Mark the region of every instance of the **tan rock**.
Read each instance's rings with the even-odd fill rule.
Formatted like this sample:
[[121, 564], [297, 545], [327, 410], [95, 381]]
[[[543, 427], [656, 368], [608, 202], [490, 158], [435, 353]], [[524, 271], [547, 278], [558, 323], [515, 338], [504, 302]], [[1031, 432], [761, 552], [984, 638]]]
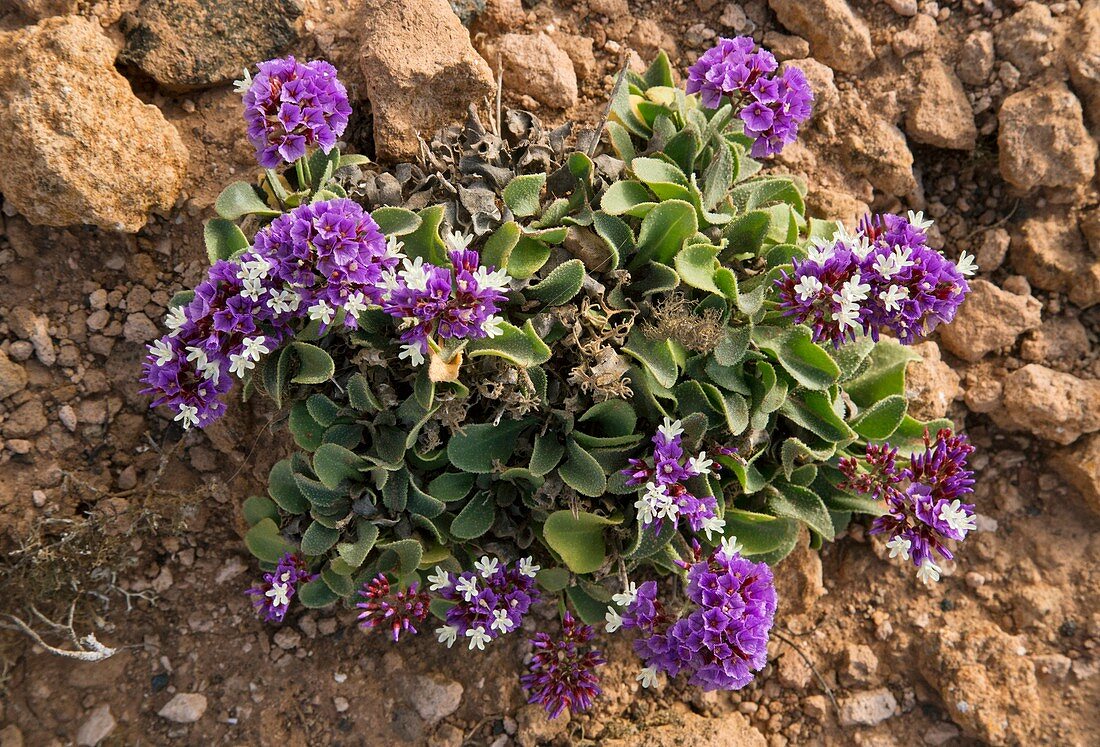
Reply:
[[8, 397], [24, 389], [29, 381], [25, 368], [20, 364], [11, 360], [5, 352], [0, 349], [0, 400]]
[[61, 16], [77, 14], [81, 0], [13, 0], [14, 5], [27, 15], [35, 19], [42, 19], [54, 16]]
[[1041, 322], [1041, 303], [1030, 296], [1021, 296], [1002, 290], [988, 281], [977, 279], [970, 281], [971, 292], [960, 308], [953, 323], [939, 327], [941, 341], [948, 350], [964, 360], [977, 361], [988, 353], [1013, 344], [1022, 333], [1038, 327]]
[[904, 134], [894, 124], [879, 113], [870, 109], [862, 98], [852, 90], [841, 93], [837, 116], [837, 128], [843, 147], [841, 154], [845, 159], [845, 166], [853, 173], [867, 179], [876, 189], [891, 195], [907, 195], [916, 190], [917, 186], [913, 171], [913, 157]]
[[942, 361], [939, 348], [934, 341], [926, 341], [912, 348], [921, 356], [920, 360], [911, 361], [907, 366], [905, 384], [908, 402], [908, 413], [915, 418], [925, 421], [944, 417], [953, 401], [961, 394], [960, 378], [951, 367]]
[[1029, 190], [1038, 186], [1057, 187], [1074, 187], [1086, 184], [1094, 177], [1097, 146], [1085, 128], [1081, 103], [1063, 83], [1045, 83], [1025, 89], [1006, 98], [1000, 109], [998, 143], [1001, 174], [1008, 183], [1021, 190]]
[[568, 55], [572, 63], [578, 82], [594, 76], [598, 69], [598, 65], [593, 48], [593, 40], [584, 36], [554, 32], [551, 37], [555, 44]]
[[603, 747], [634, 747], [639, 744], [648, 747], [683, 747], [687, 745], [694, 747], [765, 747], [767, 742], [761, 732], [751, 725], [743, 714], [734, 712], [724, 714], [719, 718], [708, 718], [692, 713], [678, 714], [666, 711], [662, 716], [671, 718], [671, 723], [650, 727], [642, 726], [637, 733], [628, 738], [602, 741]]
[[1045, 320], [1039, 328], [1035, 330], [1021, 343], [1020, 352], [1022, 359], [1032, 362], [1061, 362], [1067, 366], [1084, 360], [1089, 353], [1090, 345], [1087, 331], [1084, 325], [1076, 318], [1061, 316]]
[[960, 79], [965, 83], [972, 86], [979, 86], [987, 83], [992, 72], [995, 61], [995, 50], [993, 36], [989, 31], [979, 30], [970, 34], [965, 40], [961, 49], [956, 71]]
[[938, 147], [960, 150], [973, 150], [978, 135], [974, 116], [962, 84], [951, 69], [937, 57], [925, 54], [918, 62], [922, 72], [914, 101], [910, 107], [906, 121], [906, 132], [918, 142]]
[[984, 233], [980, 244], [975, 252], [978, 268], [984, 273], [989, 273], [999, 268], [1003, 263], [1011, 242], [1011, 237], [1005, 229], [997, 227], [989, 230]]
[[926, 636], [916, 649], [919, 668], [925, 679], [938, 692], [953, 721], [972, 736], [994, 745], [1032, 744], [1041, 709], [1033, 665], [1030, 660], [1020, 654], [1022, 640], [1007, 634], [994, 624], [979, 619], [962, 626], [941, 628], [936, 635]]
[[1045, 4], [1038, 2], [1028, 2], [1018, 11], [1006, 20], [996, 26], [995, 42], [998, 55], [1007, 60], [1018, 70], [1024, 79], [1032, 77], [1056, 62], [1056, 53], [1062, 32], [1062, 27]]
[[840, 701], [839, 723], [843, 726], [871, 726], [882, 722], [893, 716], [898, 703], [889, 689], [883, 687], [872, 690], [851, 693]]
[[503, 84], [506, 89], [525, 94], [548, 107], [564, 109], [574, 106], [578, 98], [578, 84], [572, 61], [567, 53], [558, 47], [548, 35], [505, 34], [485, 47], [484, 55], [495, 67], [499, 58], [503, 67]]
[[1077, 305], [1086, 308], [1100, 302], [1100, 263], [1087, 252], [1082, 235], [1073, 217], [1067, 210], [1048, 209], [1025, 220], [1012, 240], [1010, 256], [1013, 267], [1025, 275], [1033, 286], [1046, 290], [1068, 293], [1070, 300]]
[[1093, 512], [1100, 516], [1100, 435], [1091, 435], [1082, 438], [1071, 449], [1061, 450], [1055, 453], [1052, 458], [1052, 464], [1060, 476], [1073, 487]]
[[993, 363], [982, 363], [970, 367], [965, 376], [964, 400], [968, 409], [972, 412], [979, 413], [989, 413], [1000, 406], [1003, 393], [1003, 386], [999, 377], [1000, 372]]
[[361, 0], [359, 15], [365, 22], [361, 42], [360, 69], [374, 113], [374, 134], [379, 157], [384, 160], [413, 159], [419, 151], [418, 134], [427, 138], [439, 128], [462, 119], [469, 104], [479, 102], [496, 89], [490, 68], [472, 47], [468, 33], [445, 0]]
[[819, 0], [815, 2], [806, 2], [802, 0], [769, 0], [769, 4], [781, 24], [790, 31], [808, 40], [814, 57], [833, 68], [842, 72], [855, 73], [861, 70], [875, 58], [868, 25], [853, 12], [846, 0]]
[[648, 63], [654, 59], [661, 50], [665, 51], [671, 58], [675, 59], [678, 53], [678, 48], [676, 37], [662, 24], [650, 19], [641, 19], [636, 22], [627, 39], [627, 43]]
[[930, 49], [934, 46], [937, 35], [937, 23], [930, 15], [920, 14], [912, 18], [905, 29], [896, 33], [891, 40], [891, 47], [897, 56], [903, 58], [916, 52]]
[[1067, 36], [1067, 49], [1065, 56], [1073, 85], [1084, 101], [1091, 124], [1095, 127], [1100, 126], [1100, 0], [1085, 0], [1073, 26], [1075, 32]]
[[1008, 375], [1003, 382], [1003, 407], [991, 411], [990, 415], [997, 424], [1008, 429], [1030, 432], [1038, 437], [1064, 445], [1072, 443], [1082, 435], [1100, 430], [1100, 381], [1079, 379], [1070, 374], [1054, 370], [1038, 364], [1029, 364]]
[[151, 209], [168, 210], [180, 193], [186, 171], [187, 152], [177, 132], [156, 107], [142, 103], [134, 94], [128, 82], [114, 69], [115, 47], [97, 23], [74, 16], [58, 17], [0, 36], [0, 159], [6, 166], [0, 170], [0, 193], [33, 224], [63, 226], [88, 223], [109, 229], [135, 232], [145, 224]]

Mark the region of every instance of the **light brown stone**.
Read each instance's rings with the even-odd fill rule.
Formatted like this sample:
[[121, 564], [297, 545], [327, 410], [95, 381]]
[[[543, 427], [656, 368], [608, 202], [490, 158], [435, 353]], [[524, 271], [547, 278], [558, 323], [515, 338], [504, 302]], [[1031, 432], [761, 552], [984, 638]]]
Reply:
[[918, 142], [938, 147], [960, 150], [973, 150], [978, 132], [972, 111], [963, 86], [952, 70], [937, 57], [925, 55], [918, 61], [922, 72], [916, 95], [906, 117], [906, 132]]
[[997, 424], [1008, 429], [1029, 432], [1041, 438], [1063, 445], [1071, 444], [1082, 435], [1100, 430], [1100, 381], [1080, 379], [1070, 374], [1054, 370], [1038, 364], [1029, 364], [1008, 375], [1003, 382], [1002, 407], [991, 411], [990, 415]]
[[940, 338], [946, 348], [955, 355], [967, 361], [977, 361], [989, 353], [1013, 344], [1022, 333], [1038, 327], [1041, 322], [1041, 303], [1030, 296], [1022, 296], [1002, 290], [986, 280], [978, 279], [970, 281], [971, 291], [960, 308], [953, 323], [940, 326]]
[[1042, 83], [1013, 94], [1005, 99], [1000, 110], [998, 144], [1001, 173], [1004, 179], [1019, 190], [1029, 190], [1039, 186], [1054, 187], [1077, 187], [1088, 183], [1094, 177], [1097, 146], [1085, 128], [1081, 103], [1063, 83]]
[[850, 73], [859, 72], [875, 58], [869, 30], [867, 24], [853, 12], [846, 0], [817, 0], [813, 3], [802, 0], [769, 0], [769, 4], [781, 24], [789, 30], [809, 41], [813, 56], [834, 69]]

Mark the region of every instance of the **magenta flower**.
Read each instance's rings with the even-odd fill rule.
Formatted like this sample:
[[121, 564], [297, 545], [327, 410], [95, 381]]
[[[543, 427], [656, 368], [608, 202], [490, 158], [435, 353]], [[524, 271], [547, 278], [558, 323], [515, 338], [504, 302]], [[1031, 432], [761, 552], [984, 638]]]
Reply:
[[534, 652], [528, 665], [528, 672], [520, 678], [521, 685], [529, 694], [528, 702], [543, 705], [550, 718], [556, 718], [567, 706], [573, 712], [586, 711], [602, 691], [594, 670], [606, 662], [602, 654], [594, 649], [586, 649], [594, 634], [593, 627], [576, 622], [568, 610], [563, 617], [561, 637], [555, 640], [548, 633], [538, 632], [532, 642]]
[[531, 606], [541, 596], [534, 580], [539, 569], [530, 558], [524, 558], [511, 567], [495, 558], [484, 556], [475, 563], [475, 570], [457, 574], [444, 572], [437, 567], [434, 575], [429, 577], [431, 591], [438, 591], [443, 599], [453, 602], [446, 614], [446, 624], [436, 630], [439, 640], [450, 647], [459, 638], [468, 642], [468, 648], [483, 650], [485, 645], [500, 636], [517, 630]]
[[273, 572], [264, 574], [262, 582], [244, 592], [252, 598], [253, 605], [265, 622], [282, 622], [289, 608], [290, 602], [296, 592], [299, 583], [311, 580], [316, 576], [307, 569], [303, 557], [286, 552], [282, 557]]
[[365, 600], [355, 605], [364, 611], [359, 614], [360, 626], [365, 630], [371, 630], [377, 627], [388, 626], [394, 642], [398, 641], [401, 633], [406, 632], [414, 636], [419, 632], [416, 626], [425, 620], [429, 612], [429, 594], [418, 591], [418, 583], [414, 582], [407, 589], [394, 592], [387, 578], [382, 574], [378, 574], [370, 583], [364, 583], [358, 594]]

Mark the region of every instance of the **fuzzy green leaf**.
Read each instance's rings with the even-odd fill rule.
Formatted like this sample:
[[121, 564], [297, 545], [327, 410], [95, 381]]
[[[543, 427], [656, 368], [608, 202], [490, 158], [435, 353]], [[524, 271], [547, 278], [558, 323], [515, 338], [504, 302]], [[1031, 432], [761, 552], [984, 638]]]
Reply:
[[558, 474], [565, 483], [581, 494], [590, 497], [598, 497], [603, 495], [606, 490], [607, 484], [606, 477], [600, 465], [591, 454], [578, 445], [573, 439], [569, 439], [567, 445], [567, 460], [558, 467]]
[[826, 390], [839, 379], [841, 373], [839, 367], [826, 350], [812, 341], [812, 332], [802, 325], [791, 328], [784, 333], [770, 340], [763, 340], [759, 342], [761, 348], [772, 352], [783, 367], [799, 384], [808, 389], [817, 390]]
[[294, 551], [295, 547], [285, 540], [281, 535], [279, 527], [272, 518], [264, 518], [251, 527], [244, 537], [246, 546], [255, 557], [264, 562], [277, 563], [285, 553]]
[[772, 553], [788, 544], [792, 548], [798, 533], [798, 522], [785, 518], [778, 518], [774, 516], [735, 509], [727, 509], [723, 517], [726, 523], [723, 532], [725, 537], [735, 537], [743, 546], [743, 554], [747, 556], [757, 556]]
[[819, 496], [807, 488], [783, 482], [778, 482], [764, 491], [768, 496], [766, 503], [768, 510], [779, 516], [795, 519], [804, 523], [830, 541], [834, 538], [834, 529], [827, 509]]
[[867, 368], [858, 376], [852, 379], [845, 385], [845, 389], [856, 404], [862, 407], [868, 407], [890, 396], [905, 394], [905, 373], [908, 363], [920, 359], [919, 354], [895, 341], [885, 338], [876, 344], [870, 354]]
[[471, 473], [486, 474], [492, 472], [496, 461], [506, 463], [515, 449], [518, 436], [530, 423], [526, 420], [505, 420], [497, 425], [487, 423], [466, 425], [461, 432], [451, 438], [447, 447], [447, 454], [452, 464], [459, 469]]
[[565, 589], [569, 582], [570, 574], [567, 568], [557, 567], [543, 569], [537, 572], [537, 583], [548, 592], [555, 593]]
[[546, 180], [546, 173], [518, 175], [511, 180], [502, 192], [502, 197], [505, 203], [517, 217], [529, 217], [537, 214], [540, 208], [540, 195]]
[[232, 221], [221, 218], [213, 218], [204, 223], [204, 237], [208, 259], [211, 265], [220, 260], [228, 260], [239, 251], [248, 247], [249, 243], [241, 229]]
[[608, 518], [580, 510], [576, 515], [570, 510], [561, 510], [553, 513], [548, 517], [543, 529], [546, 542], [562, 559], [573, 573], [590, 573], [599, 569], [606, 560], [606, 549], [603, 532], [606, 527], [619, 523]]
[[339, 595], [329, 587], [322, 578], [317, 578], [302, 585], [298, 591], [298, 599], [304, 607], [312, 609], [327, 607], [340, 599]]
[[263, 496], [252, 496], [245, 500], [242, 506], [242, 512], [246, 521], [250, 526], [258, 523], [263, 519], [268, 518], [276, 522], [280, 519], [277, 505], [270, 498]]
[[386, 236], [403, 236], [414, 232], [421, 226], [422, 220], [417, 214], [404, 208], [386, 206], [377, 208], [370, 214], [378, 225], [382, 233]]
[[717, 294], [722, 292], [715, 283], [715, 273], [721, 267], [716, 258], [719, 252], [719, 247], [703, 244], [695, 244], [686, 247], [677, 254], [674, 260], [674, 267], [684, 284], [702, 290]]
[[638, 252], [631, 264], [632, 267], [638, 267], [651, 260], [666, 264], [670, 263], [683, 246], [685, 241], [694, 236], [699, 227], [694, 207], [689, 203], [682, 200], [672, 199], [661, 203], [651, 210], [642, 221], [637, 241]]
[[484, 491], [474, 495], [462, 510], [455, 518], [450, 527], [450, 532], [454, 537], [464, 540], [474, 539], [481, 536], [487, 532], [494, 522], [496, 514], [495, 503], [490, 493]]
[[506, 267], [513, 250], [522, 235], [522, 231], [519, 225], [512, 220], [501, 225], [486, 241], [481, 253], [481, 260], [483, 265], [498, 268]]
[[272, 209], [261, 197], [253, 185], [240, 181], [229, 184], [220, 194], [215, 202], [215, 211], [223, 218], [230, 221], [236, 220], [247, 215], [258, 215], [268, 217], [275, 217], [282, 213], [278, 210]]
[[316, 450], [313, 456], [313, 469], [321, 483], [330, 488], [336, 488], [346, 481], [357, 479], [360, 475], [360, 470], [369, 464], [365, 459], [348, 449], [333, 443], [322, 443]]
[[907, 412], [907, 399], [902, 395], [891, 395], [860, 412], [850, 423], [853, 430], [865, 439], [878, 441], [888, 439], [900, 426]]
[[269, 474], [268, 487], [268, 493], [280, 508], [292, 514], [303, 514], [309, 509], [309, 503], [295, 482], [291, 459], [284, 459], [275, 463]]
[[292, 383], [307, 384], [320, 384], [330, 380], [335, 370], [334, 361], [326, 351], [314, 345], [305, 342], [295, 341], [288, 347], [296, 354], [298, 362], [298, 371], [291, 379]]
[[491, 355], [503, 358], [519, 366], [526, 368], [543, 364], [551, 358], [551, 351], [535, 331], [529, 319], [521, 329], [507, 322], [500, 323], [502, 334], [492, 338], [488, 337], [470, 341], [465, 350], [470, 358]]
[[315, 420], [309, 412], [306, 403], [298, 400], [291, 409], [288, 424], [288, 429], [299, 447], [308, 451], [315, 451], [323, 442], [324, 427]]
[[644, 217], [657, 203], [645, 185], [640, 182], [631, 180], [626, 180], [613, 183], [602, 196], [600, 206], [604, 213], [615, 216], [627, 214], [636, 217]]
[[348, 380], [347, 387], [349, 402], [357, 411], [370, 413], [382, 410], [382, 404], [371, 388], [369, 382], [361, 373], [355, 373]]
[[417, 570], [424, 553], [423, 547], [417, 539], [405, 539], [397, 541], [378, 545], [379, 549], [384, 551], [384, 557], [379, 560], [388, 568], [397, 568], [400, 575], [405, 576]]
[[675, 357], [668, 340], [653, 340], [648, 337], [636, 326], [630, 333], [626, 345], [622, 347], [622, 352], [634, 358], [644, 365], [660, 385], [670, 388], [675, 385], [679, 373]]
[[507, 261], [507, 274], [518, 279], [526, 279], [532, 277], [549, 259], [551, 252], [550, 246], [542, 241], [526, 236], [521, 236], [512, 250]]
[[310, 556], [318, 556], [324, 554], [335, 545], [340, 536], [340, 531], [326, 527], [314, 521], [307, 528], [302, 537], [301, 548], [303, 553]]
[[361, 518], [356, 524], [357, 539], [353, 542], [341, 542], [336, 545], [337, 554], [347, 565], [354, 569], [360, 567], [373, 547], [379, 535], [379, 530], [374, 524]]
[[460, 500], [466, 497], [473, 486], [476, 476], [466, 472], [447, 472], [436, 477], [428, 485], [428, 491], [433, 497], [448, 503]]
[[569, 301], [580, 291], [585, 275], [585, 268], [583, 262], [577, 258], [565, 262], [555, 268], [544, 278], [536, 284], [528, 288], [524, 293], [527, 298], [540, 302], [548, 306], [560, 305]]

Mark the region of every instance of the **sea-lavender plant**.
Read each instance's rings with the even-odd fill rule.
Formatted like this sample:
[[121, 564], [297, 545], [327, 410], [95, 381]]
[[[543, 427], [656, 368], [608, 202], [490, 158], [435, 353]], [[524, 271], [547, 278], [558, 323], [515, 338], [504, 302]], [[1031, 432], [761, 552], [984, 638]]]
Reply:
[[408, 588], [394, 591], [385, 575], [379, 574], [359, 590], [359, 595], [363, 600], [355, 605], [364, 611], [359, 614], [360, 625], [365, 631], [380, 627], [388, 627], [394, 642], [398, 642], [402, 631], [415, 636], [419, 631], [416, 626], [420, 624], [426, 619], [429, 612], [430, 596], [419, 590], [419, 583], [414, 581]]
[[588, 710], [597, 696], [602, 692], [595, 670], [606, 662], [602, 653], [588, 646], [594, 635], [594, 628], [575, 620], [568, 611], [562, 618], [562, 633], [557, 639], [544, 632], [539, 632], [531, 642], [534, 651], [528, 664], [528, 672], [520, 677], [521, 686], [529, 693], [529, 703], [542, 705], [551, 718], [556, 718], [567, 708], [574, 712]]

